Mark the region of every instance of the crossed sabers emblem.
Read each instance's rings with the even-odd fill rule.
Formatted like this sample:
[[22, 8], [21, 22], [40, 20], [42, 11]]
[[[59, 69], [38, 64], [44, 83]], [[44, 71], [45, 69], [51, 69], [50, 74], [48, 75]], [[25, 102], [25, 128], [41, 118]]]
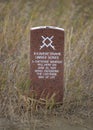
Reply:
[[[54, 51], [55, 49], [56, 48], [52, 45], [53, 41], [52, 40], [54, 36], [48, 37], [41, 36], [43, 40], [42, 43], [44, 44], [40, 46], [40, 50], [45, 47], [51, 47]], [[47, 43], [48, 40], [49, 43]]]

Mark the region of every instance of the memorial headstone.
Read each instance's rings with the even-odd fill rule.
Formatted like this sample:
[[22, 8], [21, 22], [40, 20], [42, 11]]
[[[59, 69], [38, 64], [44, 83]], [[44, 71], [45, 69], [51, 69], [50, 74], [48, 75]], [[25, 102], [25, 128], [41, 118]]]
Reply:
[[30, 68], [31, 88], [31, 92], [35, 94], [35, 96], [38, 100], [40, 98], [47, 99], [53, 97], [56, 102], [58, 103], [62, 103], [63, 99], [64, 81], [64, 29], [56, 27], [50, 26], [40, 26], [42, 27], [37, 27], [31, 28], [30, 41]]

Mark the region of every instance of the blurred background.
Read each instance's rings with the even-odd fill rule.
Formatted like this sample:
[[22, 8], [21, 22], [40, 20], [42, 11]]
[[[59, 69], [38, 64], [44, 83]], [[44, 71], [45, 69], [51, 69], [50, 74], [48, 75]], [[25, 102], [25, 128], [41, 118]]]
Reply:
[[70, 113], [78, 109], [80, 113], [80, 111], [85, 111], [82, 113], [88, 116], [93, 116], [93, 1], [91, 0], [53, 0], [17, 0], [19, 1], [13, 0], [0, 0], [0, 100], [0, 111], [6, 111], [4, 105], [1, 105], [4, 101], [9, 101], [4, 97], [12, 96], [12, 100], [15, 96], [15, 91], [18, 90], [21, 94], [25, 93], [29, 93], [30, 79], [29, 80], [30, 60], [30, 28], [38, 26], [55, 26], [64, 28], [65, 32], [65, 62], [64, 67], [65, 65], [65, 70], [64, 74], [65, 80], [64, 111], [70, 111]]

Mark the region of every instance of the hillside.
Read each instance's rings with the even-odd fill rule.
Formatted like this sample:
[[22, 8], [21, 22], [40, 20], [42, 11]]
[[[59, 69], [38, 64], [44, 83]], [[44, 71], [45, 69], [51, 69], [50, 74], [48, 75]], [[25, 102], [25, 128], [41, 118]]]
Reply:
[[70, 113], [70, 114], [74, 113], [78, 110], [84, 116], [93, 117], [93, 4], [93, 0], [75, 0], [77, 1], [69, 0], [66, 1], [64, 0], [17, 0], [19, 1], [14, 0], [0, 0], [0, 94], [1, 92], [0, 99], [0, 114], [5, 112], [9, 109], [3, 109], [9, 103], [5, 104], [3, 102], [9, 101], [8, 96], [12, 97], [10, 98], [16, 97], [15, 94], [16, 88], [21, 93], [28, 92], [30, 83], [29, 78], [29, 71], [30, 67], [29, 66], [30, 60], [29, 56], [30, 46], [30, 38], [29, 36], [30, 32], [30, 28], [36, 26], [45, 26], [43, 25], [56, 26], [61, 27], [65, 29], [65, 89], [64, 102], [63, 109], [64, 113]]

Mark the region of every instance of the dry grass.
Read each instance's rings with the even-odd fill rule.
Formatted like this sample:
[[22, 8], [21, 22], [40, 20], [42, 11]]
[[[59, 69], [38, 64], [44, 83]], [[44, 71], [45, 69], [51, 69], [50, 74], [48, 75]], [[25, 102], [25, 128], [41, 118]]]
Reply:
[[48, 105], [50, 101], [46, 100], [45, 101], [39, 100], [41, 101], [36, 101], [32, 98], [27, 97], [22, 95], [24, 93], [28, 93], [29, 89], [30, 80], [29, 79], [29, 50], [30, 52], [29, 45], [30, 47], [29, 35], [30, 27], [35, 26], [47, 25], [58, 26], [65, 28], [65, 35], [66, 33], [65, 40], [65, 87], [64, 104], [61, 108], [61, 111], [66, 114], [66, 113], [71, 114], [75, 113], [77, 110], [81, 112], [81, 114], [87, 116], [92, 117], [93, 115], [93, 57], [93, 42], [92, 44], [93, 38], [93, 14], [92, 16], [93, 9], [92, 4], [92, 0], [87, 0], [84, 2], [81, 0], [73, 2], [72, 0], [68, 0], [68, 3], [63, 0], [57, 0], [59, 1], [53, 0], [43, 0], [39, 1], [35, 0], [36, 1], [30, 0], [19, 0], [18, 2], [10, 0], [6, 2], [7, 1], [0, 0], [0, 115], [8, 116], [11, 118], [15, 118], [15, 116], [29, 118], [28, 113], [29, 111], [32, 116], [33, 110], [38, 111], [40, 107], [40, 102], [42, 105], [44, 101], [46, 107], [43, 110], [42, 108], [39, 110], [44, 112], [42, 113], [48, 113], [47, 108], [53, 109], [52, 108], [55, 104], [52, 97], [52, 105]]

